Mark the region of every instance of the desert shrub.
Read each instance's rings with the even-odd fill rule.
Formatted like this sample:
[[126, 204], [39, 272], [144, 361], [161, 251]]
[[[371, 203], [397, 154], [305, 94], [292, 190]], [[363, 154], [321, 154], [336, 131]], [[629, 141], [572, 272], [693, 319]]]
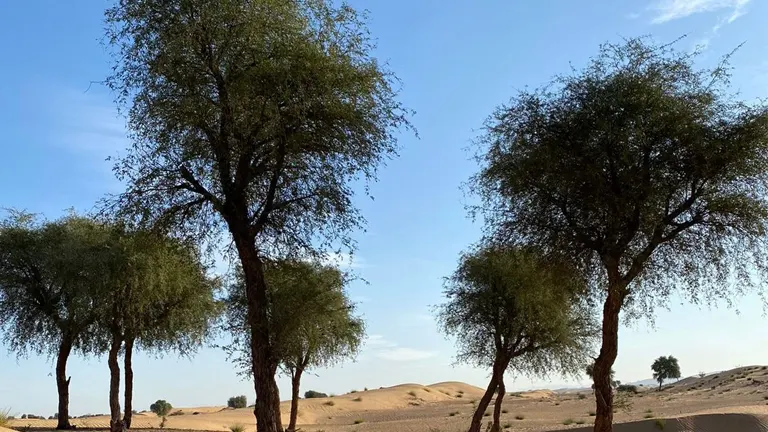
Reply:
[[368, 390], [367, 386], [366, 388], [365, 386], [363, 391], [367, 392]]
[[354, 398], [353, 401], [357, 402], [361, 402], [362, 401], [362, 397], [356, 397], [358, 398]]
[[644, 417], [645, 419], [649, 419], [654, 417], [654, 415], [652, 414], [645, 414]]
[[193, 412], [192, 415], [198, 415], [201, 413], [199, 412]]
[[663, 419], [657, 419], [654, 424], [656, 428], [660, 430], [664, 430], [665, 426], [665, 420]]
[[490, 412], [486, 412], [482, 415], [485, 417], [486, 417], [490, 416]]
[[176, 411], [169, 414], [169, 416], [179, 416], [184, 415], [184, 412], [180, 410], [178, 411]]
[[595, 417], [596, 416], [596, 412], [594, 411], [588, 411], [588, 415], [591, 417]]
[[501, 412], [504, 414], [508, 413], [508, 410], [507, 409], [503, 409]]
[[407, 394], [413, 397], [416, 397], [416, 392], [414, 391], [409, 391]]
[[454, 412], [449, 413], [449, 416], [452, 417], [457, 415], [461, 413], [457, 411], [456, 411]]
[[234, 396], [229, 398], [227, 404], [228, 407], [233, 408], [246, 408], [247, 406], [247, 398], [244, 394], [239, 396]]
[[617, 387], [617, 391], [619, 392], [634, 393], [634, 394], [638, 393], [638, 389], [636, 385], [628, 384], [622, 384]]
[[10, 409], [0, 409], [0, 427], [8, 427], [8, 423], [13, 419], [13, 417], [10, 413]]
[[156, 402], [150, 405], [150, 411], [161, 417], [166, 416], [173, 408], [171, 404], [164, 400], [157, 400]]
[[564, 420], [563, 420], [562, 424], [565, 425], [570, 425], [575, 423], [575, 421], [573, 419], [569, 418]]
[[22, 414], [21, 419], [27, 419], [27, 415], [26, 414]]
[[334, 406], [335, 404], [335, 402], [331, 400], [324, 402], [324, 405], [329, 406]]
[[232, 424], [234, 425], [230, 425], [229, 428], [231, 432], [244, 432], [245, 430], [245, 429], [244, 425], [240, 424]]
[[515, 419], [518, 420], [523, 420], [526, 418], [522, 415], [519, 414], [515, 416]]
[[319, 392], [312, 390], [308, 390], [304, 395], [305, 399], [318, 398], [323, 398], [328, 397], [328, 395], [324, 393]]
[[505, 423], [503, 426], [504, 429], [508, 429], [512, 427], [512, 424], [510, 423]]
[[585, 422], [584, 420], [580, 419], [575, 422], [578, 425], [584, 424]]
[[352, 394], [357, 393], [357, 390], [355, 389], [352, 390], [348, 393]]
[[578, 392], [577, 396], [579, 400], [581, 400], [586, 399], [586, 395], [579, 393]]
[[360, 424], [364, 422], [365, 421], [361, 419], [358, 419], [354, 420], [354, 422], [355, 425]]

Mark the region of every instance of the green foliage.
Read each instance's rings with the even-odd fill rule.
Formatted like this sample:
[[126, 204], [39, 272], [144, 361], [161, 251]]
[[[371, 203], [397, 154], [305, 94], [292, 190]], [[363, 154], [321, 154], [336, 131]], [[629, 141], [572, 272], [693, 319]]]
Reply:
[[230, 425], [229, 428], [231, 432], [244, 432], [245, 430], [245, 429], [244, 425], [240, 424], [233, 424], [235, 425]]
[[446, 334], [457, 338], [459, 349], [457, 361], [489, 367], [500, 357], [511, 360], [511, 366], [516, 372], [533, 375], [542, 375], [556, 369], [565, 374], [575, 374], [585, 362], [595, 335], [595, 326], [588, 311], [581, 301], [584, 284], [566, 264], [546, 260], [533, 250], [488, 246], [462, 257], [458, 270], [446, 283], [445, 295], [449, 300], [437, 308], [438, 322]]
[[64, 336], [78, 350], [87, 351], [92, 347], [93, 339], [89, 337], [97, 312], [92, 303], [94, 289], [105, 286], [104, 273], [108, 266], [106, 259], [109, 243], [107, 233], [99, 223], [72, 214], [55, 221], [40, 220], [35, 215], [11, 211], [9, 217], [0, 221], [0, 314], [3, 318], [0, 322], [4, 345], [21, 356], [30, 351], [36, 354], [56, 355]]
[[679, 379], [681, 375], [680, 369], [677, 358], [671, 356], [661, 356], [654, 361], [651, 367], [653, 374], [653, 378], [659, 382], [659, 388], [660, 390], [664, 380], [669, 379]]
[[164, 417], [168, 415], [173, 408], [171, 404], [164, 400], [157, 400], [156, 402], [150, 405], [150, 411], [154, 413], [160, 417]]
[[351, 199], [354, 190], [348, 184], [359, 178], [375, 179], [377, 165], [396, 154], [396, 131], [407, 124], [407, 112], [396, 99], [396, 77], [371, 55], [375, 47], [363, 19], [353, 8], [323, 0], [299, 2], [224, 0], [151, 0], [137, 1], [121, 0], [106, 12], [107, 39], [114, 52], [115, 68], [107, 83], [127, 110], [131, 147], [114, 169], [128, 190], [110, 203], [137, 220], [164, 222], [203, 239], [219, 232], [225, 223], [231, 231], [246, 229], [243, 239], [269, 246], [261, 250], [283, 247], [295, 250], [337, 241], [352, 242], [346, 235], [363, 222]]
[[[482, 209], [492, 235], [537, 244], [551, 252], [573, 257], [590, 276], [590, 281], [600, 290], [606, 289], [606, 270], [615, 271], [616, 294], [630, 297], [633, 308], [650, 309], [656, 301], [669, 295], [672, 287], [683, 286], [694, 301], [706, 296], [727, 298], [730, 286], [756, 286], [751, 267], [765, 268], [767, 205], [762, 192], [768, 184], [768, 105], [750, 105], [730, 97], [727, 62], [712, 70], [697, 70], [694, 65], [695, 53], [677, 52], [670, 45], [656, 46], [643, 39], [631, 39], [620, 45], [607, 44], [585, 69], [556, 79], [552, 85], [535, 91], [523, 91], [489, 118], [486, 135], [479, 141], [482, 168], [470, 185], [483, 199]], [[739, 278], [737, 284], [730, 283], [730, 275]]]
[[239, 396], [234, 396], [229, 398], [227, 402], [227, 406], [231, 408], [246, 408], [247, 406], [247, 398], [244, 394]]
[[573, 419], [569, 418], [564, 420], [563, 420], [562, 424], [565, 425], [570, 425], [575, 423], [575, 421]]
[[634, 394], [638, 393], [638, 389], [636, 385], [624, 384], [616, 387], [617, 391], [620, 392], [632, 393]]
[[[344, 289], [349, 278], [334, 267], [298, 260], [279, 260], [265, 263], [265, 275], [269, 289], [271, 325], [273, 333], [272, 345], [275, 357], [279, 358], [284, 371], [291, 376], [297, 371], [330, 366], [357, 354], [365, 333], [364, 321], [355, 315], [356, 307], [349, 299]], [[250, 335], [246, 321], [247, 313], [244, 284], [239, 274], [236, 281], [230, 288], [226, 302], [227, 306], [228, 328], [234, 340], [225, 350], [245, 375], [251, 374], [250, 359]]]
[[318, 398], [325, 398], [329, 396], [327, 394], [312, 390], [307, 390], [304, 395], [305, 399]]

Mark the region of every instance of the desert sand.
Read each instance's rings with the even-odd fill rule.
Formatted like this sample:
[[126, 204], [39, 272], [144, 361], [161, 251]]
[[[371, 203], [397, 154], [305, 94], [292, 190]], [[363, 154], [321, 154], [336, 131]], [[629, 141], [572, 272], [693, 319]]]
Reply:
[[[659, 392], [654, 387], [641, 387], [638, 394], [627, 396], [630, 407], [616, 412], [617, 432], [657, 431], [656, 422], [664, 423], [664, 431], [768, 431], [768, 366], [749, 366], [706, 376], [686, 378], [666, 386]], [[483, 389], [460, 382], [446, 382], [430, 385], [409, 384], [356, 392], [325, 398], [300, 400], [298, 422], [302, 431], [317, 432], [369, 431], [374, 432], [457, 432], [466, 430], [476, 403], [483, 394]], [[510, 431], [590, 430], [587, 426], [593, 422], [594, 400], [590, 389], [558, 391], [543, 390], [508, 394], [503, 401], [502, 424]], [[221, 407], [175, 408], [167, 418], [166, 429], [210, 431], [227, 431], [231, 425], [245, 425], [248, 432], [255, 431], [252, 408], [232, 409]], [[134, 416], [133, 428], [159, 428], [160, 420], [153, 413], [141, 412]], [[56, 425], [54, 420], [19, 420], [12, 421], [11, 428], [51, 428]], [[85, 428], [103, 428], [108, 426], [108, 417], [75, 418], [72, 423]], [[284, 423], [288, 420], [289, 402], [283, 402], [282, 409]]]

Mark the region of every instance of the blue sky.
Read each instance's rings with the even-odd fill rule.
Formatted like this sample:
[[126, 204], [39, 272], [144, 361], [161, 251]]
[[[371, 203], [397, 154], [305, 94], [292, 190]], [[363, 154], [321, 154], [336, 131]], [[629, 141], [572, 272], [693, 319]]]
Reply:
[[[361, 198], [358, 202], [369, 222], [367, 233], [358, 235], [359, 250], [351, 266], [370, 283], [353, 285], [349, 291], [367, 320], [370, 337], [358, 361], [304, 377], [303, 388], [337, 393], [409, 382], [426, 384], [455, 379], [485, 386], [487, 371], [452, 366], [453, 344], [438, 333], [429, 308], [441, 301], [441, 278], [450, 274], [461, 251], [480, 237], [480, 228], [466, 217], [460, 185], [477, 169], [466, 148], [489, 113], [518, 89], [539, 86], [555, 74], [583, 65], [603, 41], [649, 34], [664, 42], [688, 34], [678, 47], [706, 46], [701, 65], [710, 64], [742, 42], [746, 42], [733, 58], [735, 87], [747, 99], [765, 96], [768, 88], [767, 26], [768, 0], [563, 1], [547, 0], [516, 2], [501, 0], [353, 0], [352, 6], [370, 9], [371, 30], [379, 40], [378, 56], [386, 60], [403, 81], [402, 101], [417, 112], [413, 120], [421, 138], [403, 135], [401, 157], [389, 163], [372, 189], [376, 201]], [[89, 83], [100, 81], [109, 73], [108, 57], [100, 44], [104, 0], [0, 2], [0, 38], [4, 43], [0, 83], [0, 206], [27, 209], [54, 219], [70, 207], [87, 212], [102, 195], [121, 190], [105, 157], [118, 155], [126, 144], [124, 126], [104, 88]], [[670, 300], [670, 310], [659, 310], [653, 327], [643, 320], [621, 330], [617, 378], [626, 382], [650, 377], [650, 364], [658, 355], [676, 354], [685, 375], [768, 362], [768, 323], [755, 296], [736, 302], [740, 313], [730, 309], [710, 310], [683, 305], [677, 297]], [[254, 398], [251, 383], [239, 380], [221, 352], [206, 347], [192, 361], [170, 354], [160, 359], [141, 354], [135, 360], [136, 385], [134, 405], [141, 410], [160, 397], [177, 406], [221, 405], [235, 393]], [[17, 359], [0, 345], [0, 407], [49, 415], [57, 409], [52, 363], [45, 359]], [[108, 372], [105, 358], [73, 358], [70, 362], [72, 414], [108, 412]], [[542, 381], [519, 377], [510, 387], [517, 389], [575, 384], [556, 377]], [[283, 399], [289, 394], [288, 381], [279, 380]]]

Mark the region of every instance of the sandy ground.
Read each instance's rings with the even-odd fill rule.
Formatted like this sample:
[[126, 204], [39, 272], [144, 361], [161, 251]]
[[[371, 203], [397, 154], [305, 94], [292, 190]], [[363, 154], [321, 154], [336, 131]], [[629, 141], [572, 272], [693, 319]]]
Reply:
[[[654, 426], [658, 420], [666, 423], [665, 431], [768, 431], [768, 367], [751, 366], [707, 376], [687, 378], [658, 391], [654, 388], [641, 388], [640, 393], [626, 397], [630, 407], [615, 413], [615, 423], [626, 423], [617, 432], [633, 432], [659, 430]], [[303, 432], [344, 432], [348, 431], [393, 432], [458, 432], [466, 430], [476, 404], [484, 390], [458, 381], [428, 385], [408, 384], [373, 390], [361, 391], [328, 398], [301, 400], [298, 422]], [[502, 424], [510, 431], [545, 431], [567, 429], [582, 430], [593, 421], [594, 400], [590, 390], [553, 393], [547, 390], [508, 394], [503, 400]], [[225, 407], [176, 408], [167, 419], [166, 428], [213, 431], [227, 431], [232, 425], [245, 425], [247, 432], [255, 431], [252, 409], [229, 409]], [[153, 413], [142, 412], [134, 416], [134, 428], [158, 428], [160, 421]], [[11, 426], [21, 430], [26, 426], [39, 428], [56, 426], [54, 420], [14, 420]], [[107, 416], [73, 420], [74, 424], [83, 427], [107, 427]], [[288, 418], [289, 402], [283, 402], [282, 414], [285, 423]]]

